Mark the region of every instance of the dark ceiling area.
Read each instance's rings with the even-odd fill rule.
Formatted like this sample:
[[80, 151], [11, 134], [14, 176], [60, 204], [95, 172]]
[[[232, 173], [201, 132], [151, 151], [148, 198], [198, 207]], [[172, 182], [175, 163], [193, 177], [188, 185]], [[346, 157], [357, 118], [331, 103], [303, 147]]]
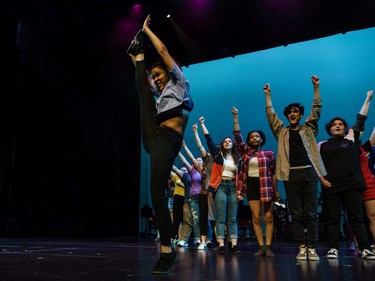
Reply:
[[[375, 1], [371, 0], [232, 0], [157, 0], [132, 1], [118, 0], [42, 1], [26, 1], [20, 0], [17, 4], [13, 4], [13, 9], [23, 17], [34, 17], [51, 24], [48, 29], [50, 33], [56, 32], [73, 40], [76, 32], [79, 36], [88, 37], [109, 29], [117, 22], [128, 17], [133, 23], [134, 28], [141, 27], [146, 14], [152, 14], [152, 28], [155, 32], [165, 43], [170, 51], [182, 65], [187, 65], [251, 52], [351, 31], [375, 26]], [[124, 38], [131, 40], [137, 30], [129, 30], [133, 34], [124, 34]], [[136, 4], [140, 4], [140, 9], [131, 15], [132, 10]], [[171, 17], [167, 18], [168, 13]]]
[[[207, 61], [252, 52], [332, 35], [375, 26], [375, 1], [369, 0], [360, 1], [346, 0], [232, 0], [205, 1], [181, 0], [179, 1], [170, 1], [170, 9], [159, 9], [157, 4], [152, 8], [158, 11], [157, 16], [161, 18], [155, 24], [155, 28], [171, 50], [183, 65], [193, 64], [198, 62]], [[168, 12], [181, 30], [186, 33], [184, 45], [182, 40], [177, 40], [170, 21], [165, 18]], [[202, 11], [197, 4], [192, 8], [193, 3], [207, 3], [207, 7], [203, 6]]]

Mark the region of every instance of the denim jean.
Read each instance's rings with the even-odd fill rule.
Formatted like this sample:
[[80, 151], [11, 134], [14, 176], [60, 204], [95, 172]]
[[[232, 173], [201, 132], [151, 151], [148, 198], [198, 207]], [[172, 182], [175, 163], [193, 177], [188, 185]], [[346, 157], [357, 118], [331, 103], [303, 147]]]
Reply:
[[[312, 168], [306, 168], [302, 169], [291, 169], [289, 173], [289, 181], [284, 181], [284, 185], [289, 209], [291, 213], [294, 238], [301, 246], [303, 244], [309, 247], [315, 247], [316, 243], [318, 240], [318, 219], [317, 208], [318, 196], [317, 191], [318, 179], [315, 170]], [[305, 235], [305, 228], [307, 229], [307, 233]]]
[[[155, 118], [156, 112], [155, 104], [148, 80], [144, 61], [137, 61], [135, 78], [136, 86], [140, 102], [141, 114], [141, 125], [142, 139], [145, 150], [150, 154], [150, 188], [152, 201], [156, 219], [160, 234], [160, 241], [163, 246], [170, 246], [172, 235], [172, 223], [169, 212], [167, 199], [165, 193], [168, 186], [168, 182], [175, 159], [181, 147], [183, 136], [173, 129], [163, 126], [158, 126]], [[186, 124], [188, 118], [185, 119]]]
[[222, 181], [219, 186], [215, 192], [214, 196], [214, 200], [216, 215], [216, 225], [217, 239], [225, 239], [225, 227], [227, 224], [227, 230], [229, 238], [233, 239], [237, 239], [238, 237], [237, 214], [238, 210], [238, 198], [237, 196], [235, 182], [224, 182]]
[[208, 220], [215, 221], [216, 216], [215, 212], [215, 208], [214, 204], [213, 195], [212, 193], [208, 193], [207, 197], [208, 205]]

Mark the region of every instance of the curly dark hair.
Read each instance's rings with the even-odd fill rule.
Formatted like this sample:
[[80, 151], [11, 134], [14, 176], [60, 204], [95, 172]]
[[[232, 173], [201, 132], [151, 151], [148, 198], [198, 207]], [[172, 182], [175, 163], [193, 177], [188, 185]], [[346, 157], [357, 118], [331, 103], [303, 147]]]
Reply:
[[[166, 72], [170, 72], [167, 69], [167, 68], [162, 59], [159, 56], [159, 58], [153, 61], [152, 62], [148, 67], [148, 71], [150, 71], [156, 67], [164, 69]], [[173, 57], [172, 58], [178, 67], [182, 70], [182, 68], [178, 61]]]
[[288, 115], [292, 107], [298, 108], [302, 116], [304, 113], [304, 107], [301, 103], [295, 102], [296, 103], [292, 103], [288, 105], [284, 108], [283, 114], [287, 117], [287, 115]]
[[261, 148], [266, 142], [266, 136], [263, 131], [259, 130], [252, 130], [254, 131], [250, 131], [247, 135], [246, 140], [247, 145], [251, 146], [249, 140], [250, 139], [250, 135], [255, 132], [257, 132], [260, 136], [262, 140], [260, 146]]
[[152, 72], [150, 71], [155, 68], [159, 68], [164, 69], [167, 73], [167, 69], [164, 63], [161, 59], [159, 59], [155, 61], [148, 67], [148, 71]]

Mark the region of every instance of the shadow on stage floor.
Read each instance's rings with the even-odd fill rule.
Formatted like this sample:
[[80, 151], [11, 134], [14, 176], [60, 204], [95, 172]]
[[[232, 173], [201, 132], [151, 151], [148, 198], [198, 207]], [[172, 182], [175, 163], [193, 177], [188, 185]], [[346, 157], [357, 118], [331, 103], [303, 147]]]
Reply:
[[118, 239], [75, 240], [41, 239], [8, 239], [2, 238], [0, 242], [0, 281], [17, 281], [21, 280], [30, 281], [48, 281], [61, 280], [84, 281], [163, 280], [188, 280], [262, 280], [267, 281], [278, 280], [282, 281], [291, 280], [341, 280], [373, 280], [375, 273], [375, 261], [366, 261], [359, 257], [354, 256], [350, 250], [348, 243], [341, 243], [339, 260], [327, 260], [324, 255], [327, 250], [325, 242], [318, 247], [318, 252], [321, 257], [321, 261], [311, 261], [297, 262], [295, 258], [297, 248], [294, 242], [275, 240], [272, 248], [276, 257], [256, 257], [252, 254], [257, 250], [256, 241], [243, 239], [239, 241], [239, 247], [243, 253], [235, 256], [228, 254], [221, 256], [209, 249], [205, 251], [198, 251], [195, 247], [183, 248], [177, 248], [181, 259], [169, 275], [152, 275], [151, 270], [158, 256], [158, 243], [145, 239], [130, 238]]

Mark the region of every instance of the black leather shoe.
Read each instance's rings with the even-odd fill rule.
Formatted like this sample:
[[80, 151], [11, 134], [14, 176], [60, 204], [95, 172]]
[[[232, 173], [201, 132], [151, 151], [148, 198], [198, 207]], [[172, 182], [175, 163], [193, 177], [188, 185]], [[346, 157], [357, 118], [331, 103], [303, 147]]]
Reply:
[[135, 56], [144, 52], [143, 47], [143, 33], [142, 29], [140, 30], [139, 30], [134, 38], [131, 43], [127, 50], [127, 53], [132, 55]]

